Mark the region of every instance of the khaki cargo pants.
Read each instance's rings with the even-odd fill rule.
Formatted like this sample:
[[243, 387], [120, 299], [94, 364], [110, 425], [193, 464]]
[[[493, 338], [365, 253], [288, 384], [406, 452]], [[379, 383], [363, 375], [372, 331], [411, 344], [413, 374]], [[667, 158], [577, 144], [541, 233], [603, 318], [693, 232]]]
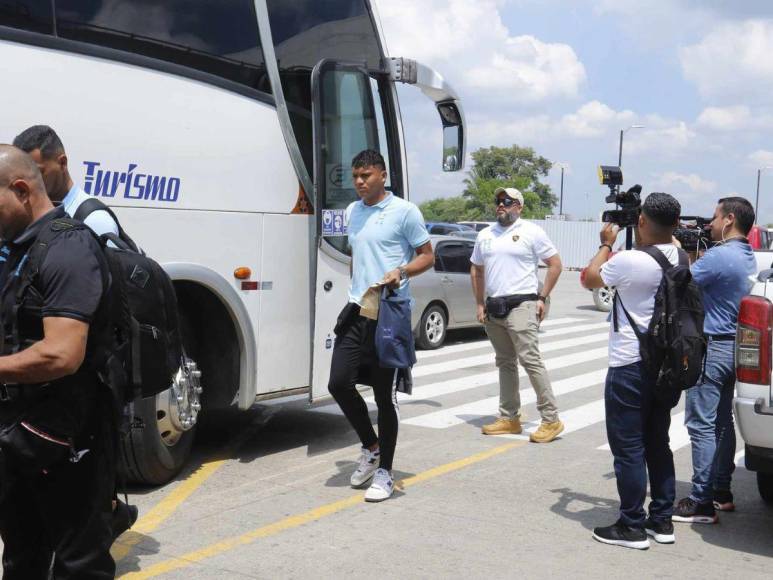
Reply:
[[554, 422], [558, 420], [558, 410], [548, 375], [539, 350], [538, 325], [536, 314], [536, 301], [527, 301], [512, 310], [506, 318], [488, 318], [485, 325], [486, 332], [494, 348], [496, 356], [496, 365], [499, 370], [500, 398], [500, 413], [502, 417], [512, 419], [520, 416], [519, 370], [518, 362], [524, 367], [537, 396], [537, 407], [544, 422]]

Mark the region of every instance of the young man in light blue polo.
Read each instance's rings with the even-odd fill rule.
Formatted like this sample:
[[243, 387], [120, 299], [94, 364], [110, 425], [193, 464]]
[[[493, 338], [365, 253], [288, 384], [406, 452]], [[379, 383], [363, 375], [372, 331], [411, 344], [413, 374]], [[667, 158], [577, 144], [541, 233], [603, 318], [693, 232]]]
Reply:
[[[358, 467], [351, 477], [351, 485], [358, 488], [373, 479], [364, 500], [374, 502], [386, 500], [393, 494], [394, 482], [391, 472], [397, 437], [399, 419], [394, 389], [395, 368], [381, 368], [375, 352], [375, 336], [376, 322], [359, 314], [363, 295], [374, 284], [387, 285], [402, 294], [409, 294], [408, 279], [434, 266], [434, 254], [422, 215], [416, 206], [385, 190], [387, 175], [384, 158], [376, 151], [364, 150], [352, 160], [353, 181], [360, 200], [349, 205], [346, 211], [348, 226], [348, 241], [352, 251], [351, 283], [348, 303], [339, 316], [328, 389], [359, 436], [362, 446]], [[378, 410], [378, 436], [374, 430], [369, 417], [367, 406], [356, 388], [358, 382], [372, 385]]]

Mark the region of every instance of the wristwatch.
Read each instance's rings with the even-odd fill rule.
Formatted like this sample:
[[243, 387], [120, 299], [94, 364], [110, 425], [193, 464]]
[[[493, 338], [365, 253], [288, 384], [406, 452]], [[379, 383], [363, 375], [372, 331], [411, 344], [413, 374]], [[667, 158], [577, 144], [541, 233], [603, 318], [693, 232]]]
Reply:
[[546, 296], [538, 295], [537, 299], [542, 302], [545, 303], [547, 298]]
[[400, 273], [400, 280], [403, 281], [407, 281], [409, 277], [408, 275], [407, 268], [404, 266], [399, 266], [398, 269]]

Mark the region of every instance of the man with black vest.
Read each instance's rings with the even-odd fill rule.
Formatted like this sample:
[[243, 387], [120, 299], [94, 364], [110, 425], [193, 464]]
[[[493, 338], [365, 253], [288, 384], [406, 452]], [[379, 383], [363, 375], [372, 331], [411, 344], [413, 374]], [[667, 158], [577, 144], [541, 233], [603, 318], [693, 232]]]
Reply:
[[[99, 236], [105, 234], [119, 234], [119, 226], [109, 212], [103, 209], [98, 209], [102, 202], [87, 194], [76, 185], [70, 175], [68, 165], [68, 158], [61, 140], [57, 133], [48, 125], [34, 125], [25, 130], [14, 139], [13, 145], [29, 154], [38, 166], [45, 185], [47, 193], [52, 202], [61, 204], [68, 216], [81, 221]], [[119, 500], [117, 496], [113, 499], [114, 513], [113, 524], [114, 534], [116, 538], [133, 525], [138, 516], [137, 506], [127, 504]], [[0, 249], [0, 260], [4, 253], [7, 249]]]
[[0, 145], [0, 236], [7, 241], [8, 254], [0, 278], [0, 316], [3, 322], [3, 347], [0, 359], [0, 457], [4, 466], [0, 504], [0, 535], [4, 544], [3, 563], [5, 580], [47, 579], [53, 557], [52, 578], [114, 578], [115, 564], [108, 551], [112, 542], [111, 499], [114, 490], [116, 413], [108, 390], [100, 384], [93, 363], [97, 335], [106, 322], [100, 307], [108, 283], [102, 251], [90, 232], [67, 217], [63, 207], [54, 208], [46, 193], [43, 180], [34, 159], [14, 146]]

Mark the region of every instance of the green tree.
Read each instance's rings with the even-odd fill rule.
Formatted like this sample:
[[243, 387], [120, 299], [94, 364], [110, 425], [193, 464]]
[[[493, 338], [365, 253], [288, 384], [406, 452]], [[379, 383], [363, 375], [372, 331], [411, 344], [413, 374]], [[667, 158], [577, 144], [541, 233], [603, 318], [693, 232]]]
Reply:
[[425, 220], [429, 222], [454, 222], [466, 220], [467, 210], [467, 200], [460, 196], [455, 197], [441, 198], [430, 200], [421, 204], [420, 209]]
[[515, 187], [524, 193], [524, 211], [522, 215], [526, 218], [539, 219], [550, 213], [557, 201], [548, 185], [540, 182], [540, 177], [547, 176], [552, 166], [552, 162], [536, 153], [532, 148], [513, 145], [509, 147], [493, 147], [479, 149], [472, 153], [473, 166], [465, 180], [466, 188], [462, 195], [470, 201], [471, 207], [475, 207], [483, 214], [493, 219], [493, 191], [498, 187]]
[[536, 154], [533, 148], [514, 146], [504, 148], [497, 147], [481, 148], [472, 153], [473, 166], [468, 172], [468, 176], [465, 180], [465, 189], [461, 196], [434, 199], [421, 204], [420, 208], [427, 221], [457, 222], [466, 220], [477, 221], [491, 221], [495, 220], [494, 191], [499, 187], [515, 187], [524, 194], [524, 208], [522, 216], [528, 219], [541, 219], [552, 210], [557, 201], [549, 186], [539, 181], [540, 177], [546, 176], [552, 167], [552, 162]]

